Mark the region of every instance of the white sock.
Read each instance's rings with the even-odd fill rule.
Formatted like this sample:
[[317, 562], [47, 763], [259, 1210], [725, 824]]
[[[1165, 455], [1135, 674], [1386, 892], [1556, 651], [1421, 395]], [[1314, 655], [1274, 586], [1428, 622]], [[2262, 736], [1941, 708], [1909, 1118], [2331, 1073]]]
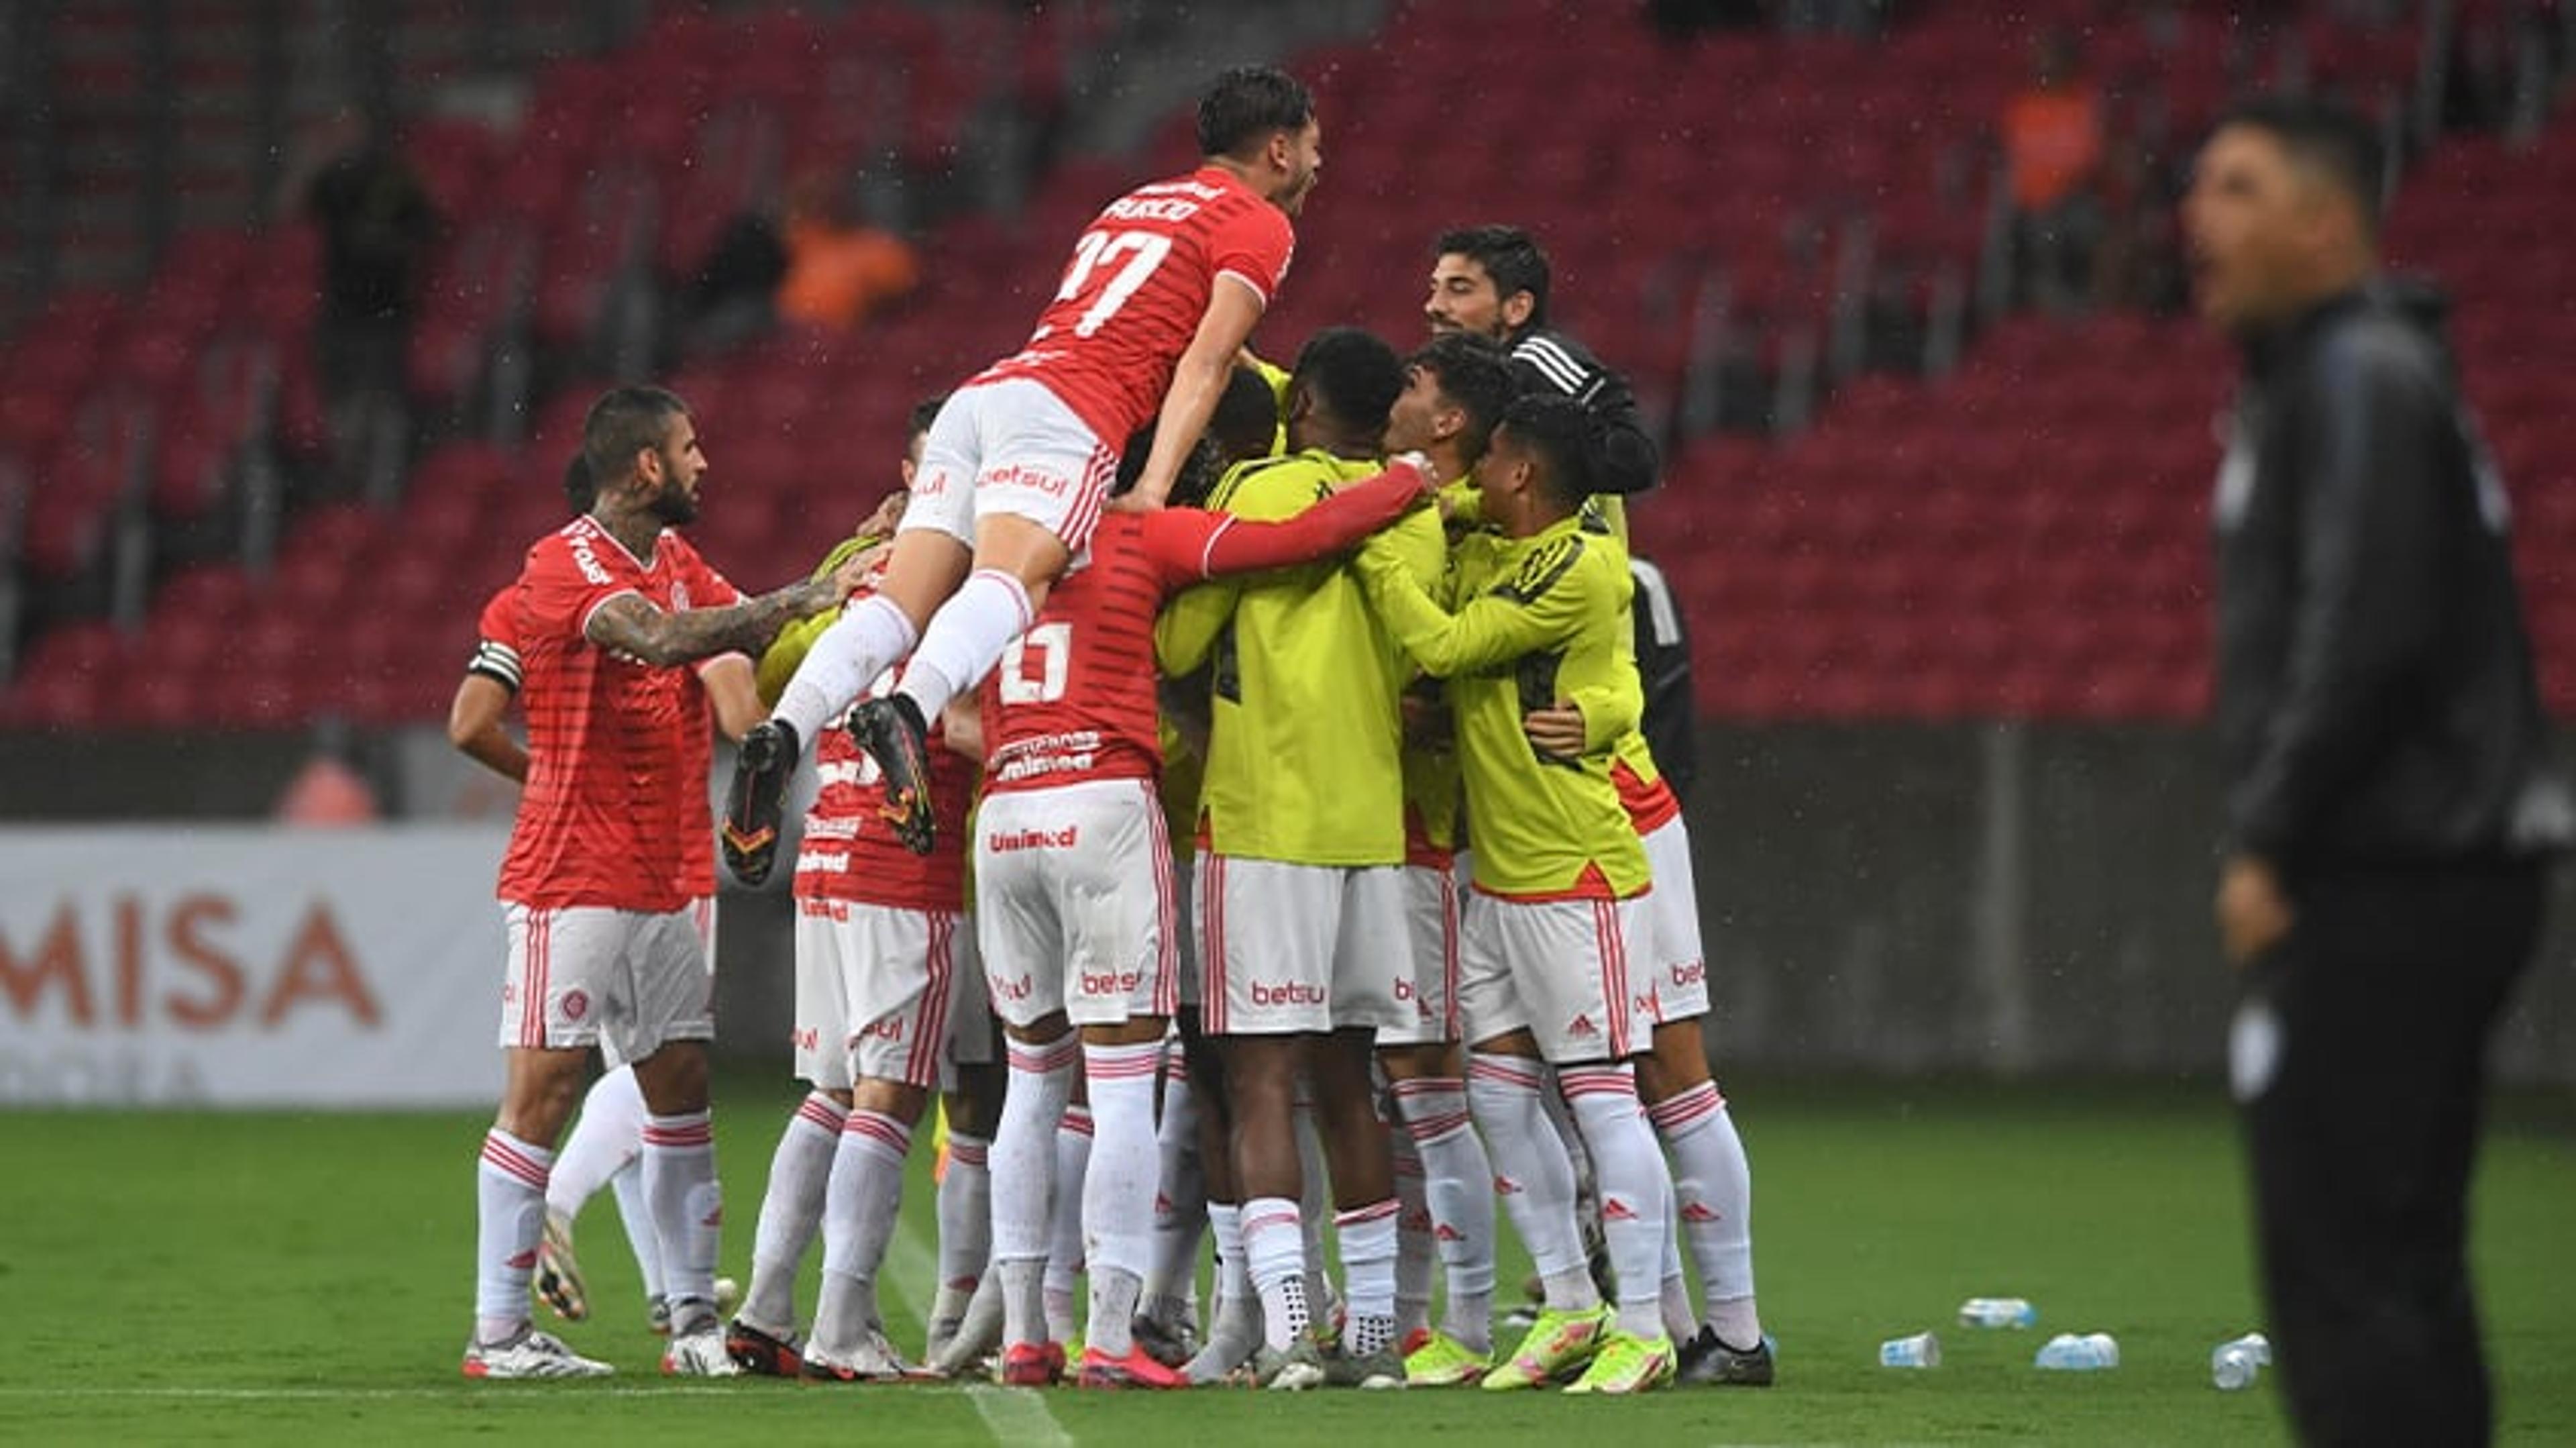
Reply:
[[[1070, 1035], [1041, 1047], [1012, 1042], [1008, 1048], [1009, 1083], [991, 1152], [992, 1262], [1003, 1274], [1006, 1345], [1047, 1342], [1037, 1290], [1047, 1257], [1055, 1179], [1057, 1125], [1065, 1109], [1079, 1052], [1079, 1041]], [[1019, 1291], [1024, 1267], [1028, 1293]]]
[[1632, 1068], [1622, 1064], [1570, 1067], [1559, 1070], [1561, 1088], [1593, 1160], [1600, 1194], [1605, 1241], [1617, 1282], [1620, 1330], [1651, 1339], [1662, 1334], [1661, 1291], [1663, 1253], [1668, 1226], [1664, 1213], [1667, 1172], [1636, 1094]]
[[823, 1217], [823, 1276], [813, 1335], [815, 1347], [829, 1356], [842, 1357], [855, 1349], [868, 1328], [880, 1321], [874, 1285], [899, 1214], [905, 1162], [910, 1149], [911, 1129], [894, 1117], [862, 1109], [848, 1113], [832, 1161]]
[[1328, 1163], [1322, 1148], [1313, 1106], [1301, 1081], [1292, 1119], [1300, 1162], [1300, 1205], [1305, 1281], [1305, 1299], [1311, 1312], [1330, 1316], [1333, 1287], [1325, 1269], [1327, 1260], [1323, 1229], [1331, 1217]]
[[996, 1257], [995, 1270], [1003, 1293], [1005, 1322], [1004, 1339], [1006, 1346], [1058, 1341], [1050, 1335], [1042, 1300], [1042, 1283], [1046, 1264], [1044, 1260]]
[[1209, 1221], [1202, 1168], [1197, 1147], [1197, 1109], [1178, 1050], [1170, 1049], [1165, 1060], [1162, 1109], [1157, 1128], [1158, 1185], [1154, 1207], [1152, 1262], [1144, 1283], [1144, 1311], [1167, 1323], [1181, 1320], [1196, 1299], [1196, 1276], [1201, 1241]]
[[622, 1067], [599, 1076], [585, 1096], [580, 1114], [556, 1158], [547, 1193], [548, 1211], [569, 1220], [578, 1217], [588, 1200], [639, 1157], [646, 1107], [631, 1067]]
[[1398, 1216], [1394, 1298], [1396, 1338], [1400, 1342], [1429, 1327], [1434, 1267], [1438, 1260], [1436, 1233], [1425, 1193], [1422, 1164], [1408, 1136], [1401, 1132], [1392, 1134], [1394, 1184], [1401, 1209]]
[[636, 1260], [645, 1299], [648, 1305], [662, 1298], [666, 1288], [658, 1235], [649, 1200], [643, 1189], [641, 1165], [637, 1161], [611, 1177], [610, 1184], [622, 1226]]
[[775, 1150], [756, 1226], [751, 1282], [738, 1316], [756, 1328], [782, 1338], [795, 1329], [794, 1288], [800, 1265], [820, 1226], [836, 1148], [848, 1111], [819, 1089], [808, 1094], [792, 1114]]
[[1013, 641], [1026, 631], [1034, 617], [1027, 591], [1017, 576], [999, 569], [977, 569], [932, 616], [898, 682], [897, 691], [914, 699], [925, 721], [935, 721], [951, 699], [976, 687]]
[[1366, 1357], [1390, 1345], [1394, 1338], [1399, 1201], [1392, 1198], [1336, 1215], [1335, 1221], [1347, 1299], [1346, 1345], [1350, 1356]]
[[1216, 1254], [1213, 1310], [1206, 1340], [1211, 1349], [1225, 1342], [1239, 1345], [1246, 1354], [1263, 1333], [1263, 1313], [1250, 1279], [1239, 1204], [1209, 1203], [1209, 1223]]
[[1094, 1128], [1081, 1204], [1082, 1226], [1092, 1284], [1086, 1343], [1115, 1358], [1132, 1351], [1131, 1325], [1137, 1296], [1153, 1255], [1153, 1220], [1158, 1171], [1153, 1099], [1164, 1046], [1160, 1039], [1127, 1045], [1085, 1045], [1084, 1054], [1089, 1109]]
[[817, 639], [787, 685], [771, 717], [790, 724], [802, 746], [809, 748], [823, 724], [841, 714], [885, 669], [913, 647], [916, 630], [900, 608], [882, 594], [872, 594], [853, 603]]
[[1698, 1317], [1691, 1307], [1686, 1274], [1675, 1228], [1678, 1220], [1677, 1199], [1667, 1170], [1663, 1180], [1662, 1205], [1666, 1227], [1661, 1240], [1661, 1280], [1659, 1286], [1659, 1309], [1665, 1332], [1678, 1343], [1697, 1335]]
[[1577, 1311], [1598, 1305], [1599, 1298], [1589, 1279], [1573, 1206], [1574, 1171], [1540, 1103], [1545, 1081], [1542, 1065], [1526, 1058], [1478, 1053], [1471, 1056], [1467, 1089], [1476, 1125], [1482, 1130], [1493, 1163], [1495, 1190], [1548, 1290], [1548, 1308]]
[[[643, 1183], [659, 1235], [665, 1275], [666, 1298], [674, 1306], [673, 1332], [685, 1333], [713, 1319], [714, 1278], [720, 1241], [722, 1213], [710, 1112], [700, 1111], [678, 1115], [648, 1115], [643, 1134]], [[681, 1312], [686, 1304], [697, 1304], [684, 1321]]]
[[1728, 1306], [1719, 1334], [1730, 1346], [1750, 1349], [1762, 1336], [1753, 1304], [1755, 1294], [1750, 1225], [1750, 1169], [1747, 1155], [1715, 1082], [1706, 1082], [1656, 1105], [1650, 1114], [1671, 1156], [1680, 1229], [1700, 1270], [1706, 1318], [1716, 1324], [1721, 1303]]
[[508, 1340], [528, 1323], [530, 1283], [544, 1226], [548, 1177], [556, 1153], [520, 1140], [496, 1127], [489, 1128], [481, 1149], [477, 1175], [478, 1229], [477, 1237], [476, 1340], [494, 1344]]
[[1049, 1248], [1043, 1287], [1050, 1341], [1070, 1341], [1079, 1331], [1075, 1321], [1074, 1286], [1087, 1269], [1083, 1209], [1095, 1124], [1088, 1105], [1068, 1104], [1055, 1135], [1055, 1185], [1051, 1205]]
[[938, 1187], [936, 1202], [939, 1235], [938, 1264], [940, 1283], [931, 1312], [932, 1327], [962, 1321], [991, 1256], [992, 1234], [991, 1175], [988, 1162], [991, 1143], [985, 1139], [957, 1133], [952, 1126], [947, 1170]]
[[1252, 1198], [1242, 1204], [1241, 1217], [1247, 1270], [1264, 1312], [1264, 1342], [1275, 1351], [1287, 1351], [1310, 1325], [1310, 1311], [1306, 1288], [1305, 1238], [1298, 1204], [1285, 1198]]
[[1455, 1078], [1427, 1077], [1395, 1082], [1394, 1095], [1400, 1117], [1422, 1161], [1425, 1189], [1444, 1267], [1448, 1294], [1443, 1329], [1478, 1352], [1490, 1349], [1491, 1300], [1495, 1281], [1495, 1221], [1494, 1166], [1471, 1121], [1466, 1083]]
[[1237, 1306], [1252, 1298], [1248, 1262], [1243, 1237], [1240, 1204], [1210, 1202], [1209, 1208], [1210, 1233], [1216, 1256], [1214, 1287], [1220, 1310], [1230, 1295]]

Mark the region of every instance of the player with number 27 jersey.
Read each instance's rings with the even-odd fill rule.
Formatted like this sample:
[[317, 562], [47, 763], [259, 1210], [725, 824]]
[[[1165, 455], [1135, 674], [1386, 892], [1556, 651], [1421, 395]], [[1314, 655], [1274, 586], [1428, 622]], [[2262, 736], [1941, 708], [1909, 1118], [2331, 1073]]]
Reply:
[[1288, 215], [1226, 170], [1207, 165], [1191, 173], [1141, 187], [1108, 204], [1078, 240], [1056, 294], [1023, 350], [989, 367], [975, 382], [1032, 377], [1063, 401], [1105, 445], [1115, 448], [1157, 414], [1177, 361], [1200, 325], [1211, 291], [1223, 281], [1248, 287], [1266, 308], [1289, 269], [1294, 234]]

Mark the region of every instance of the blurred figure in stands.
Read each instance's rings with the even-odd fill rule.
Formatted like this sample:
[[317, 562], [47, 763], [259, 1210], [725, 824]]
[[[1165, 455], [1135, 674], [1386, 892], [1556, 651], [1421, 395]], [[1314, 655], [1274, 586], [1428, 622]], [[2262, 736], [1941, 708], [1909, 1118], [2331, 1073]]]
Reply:
[[776, 298], [781, 318], [835, 331], [850, 331], [877, 309], [910, 293], [918, 283], [918, 262], [912, 248], [897, 236], [863, 223], [854, 216], [845, 188], [829, 173], [809, 173], [794, 185], [789, 198], [785, 231], [787, 267]]
[[319, 228], [324, 249], [316, 355], [328, 403], [334, 464], [343, 485], [359, 484], [372, 495], [389, 491], [399, 480], [408, 442], [408, 414], [404, 389], [407, 342], [420, 278], [439, 217], [421, 180], [394, 149], [387, 132], [353, 109], [342, 109], [316, 135], [302, 207]]
[[346, 721], [336, 716], [324, 716], [315, 726], [315, 754], [282, 792], [274, 813], [281, 824], [310, 827], [343, 827], [375, 823], [380, 814], [373, 790], [351, 762], [352, 738]]
[[2092, 261], [2102, 228], [2101, 205], [2094, 189], [2105, 149], [2101, 99], [2091, 81], [2079, 74], [2081, 59], [2074, 39], [2064, 31], [2050, 30], [2036, 40], [2033, 82], [2008, 104], [2000, 126], [2014, 208], [2014, 255], [2025, 298], [2053, 311], [2073, 310], [2088, 296]]

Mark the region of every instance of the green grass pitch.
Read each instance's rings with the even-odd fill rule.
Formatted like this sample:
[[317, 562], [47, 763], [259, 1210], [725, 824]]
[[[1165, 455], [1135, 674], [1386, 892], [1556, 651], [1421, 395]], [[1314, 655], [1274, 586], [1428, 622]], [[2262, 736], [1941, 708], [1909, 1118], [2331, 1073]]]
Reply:
[[[2286, 1437], [2271, 1389], [2224, 1395], [2206, 1377], [2209, 1347], [2256, 1324], [2236, 1139], [2217, 1092], [1888, 1085], [1766, 1088], [1739, 1082], [1736, 1107], [1755, 1162], [1758, 1262], [1766, 1323], [1780, 1343], [1782, 1384], [1769, 1392], [1689, 1390], [1626, 1401], [1453, 1393], [1108, 1395], [909, 1386], [829, 1388], [762, 1381], [685, 1385], [659, 1380], [631, 1265], [605, 1193], [581, 1223], [597, 1315], [564, 1335], [621, 1370], [610, 1384], [472, 1384], [456, 1373], [471, 1300], [472, 1158], [485, 1115], [0, 1115], [0, 1275], [15, 1325], [0, 1361], [0, 1441], [672, 1441], [844, 1441], [893, 1444], [1421, 1443], [2269, 1443]], [[2576, 1134], [2561, 1101], [2508, 1109], [2492, 1136], [2477, 1191], [2478, 1257], [2506, 1441], [2576, 1443]], [[719, 1088], [719, 1135], [731, 1206], [724, 1270], [743, 1276], [768, 1155], [794, 1096], [785, 1084], [735, 1077]], [[897, 1337], [917, 1347], [933, 1235], [926, 1169], [917, 1173], [883, 1293]], [[2125, 1364], [2109, 1374], [2041, 1374], [2028, 1366], [2040, 1340], [2060, 1328], [2115, 1332]], [[2039, 1333], [1977, 1332], [1954, 1325], [1956, 1303], [1971, 1295], [2022, 1295], [2040, 1304]], [[1879, 1369], [1878, 1341], [1929, 1327], [1943, 1338], [1945, 1365], [1927, 1373]]]

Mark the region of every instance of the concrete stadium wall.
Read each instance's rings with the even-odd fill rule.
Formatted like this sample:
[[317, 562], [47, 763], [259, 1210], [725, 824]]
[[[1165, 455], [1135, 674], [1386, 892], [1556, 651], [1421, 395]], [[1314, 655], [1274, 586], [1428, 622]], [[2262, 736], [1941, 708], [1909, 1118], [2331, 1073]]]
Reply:
[[[1952, 726], [1714, 726], [1701, 733], [1701, 776], [1688, 802], [1717, 1019], [1711, 1042], [1719, 1064], [1804, 1073], [2033, 1075], [2064, 1072], [2216, 1078], [2234, 985], [2217, 957], [2210, 917], [2218, 795], [2212, 747], [2201, 730], [1972, 724]], [[260, 818], [311, 751], [300, 736], [0, 737], [0, 822]], [[782, 1062], [792, 984], [784, 873], [768, 892], [729, 891], [721, 912], [721, 1007], [729, 1054]], [[2505, 1027], [2499, 1063], [2508, 1080], [2576, 1085], [2576, 872], [2560, 872], [2547, 940]], [[394, 811], [432, 817], [487, 814], [508, 804], [454, 773], [443, 737], [428, 729], [359, 740], [356, 757]]]

